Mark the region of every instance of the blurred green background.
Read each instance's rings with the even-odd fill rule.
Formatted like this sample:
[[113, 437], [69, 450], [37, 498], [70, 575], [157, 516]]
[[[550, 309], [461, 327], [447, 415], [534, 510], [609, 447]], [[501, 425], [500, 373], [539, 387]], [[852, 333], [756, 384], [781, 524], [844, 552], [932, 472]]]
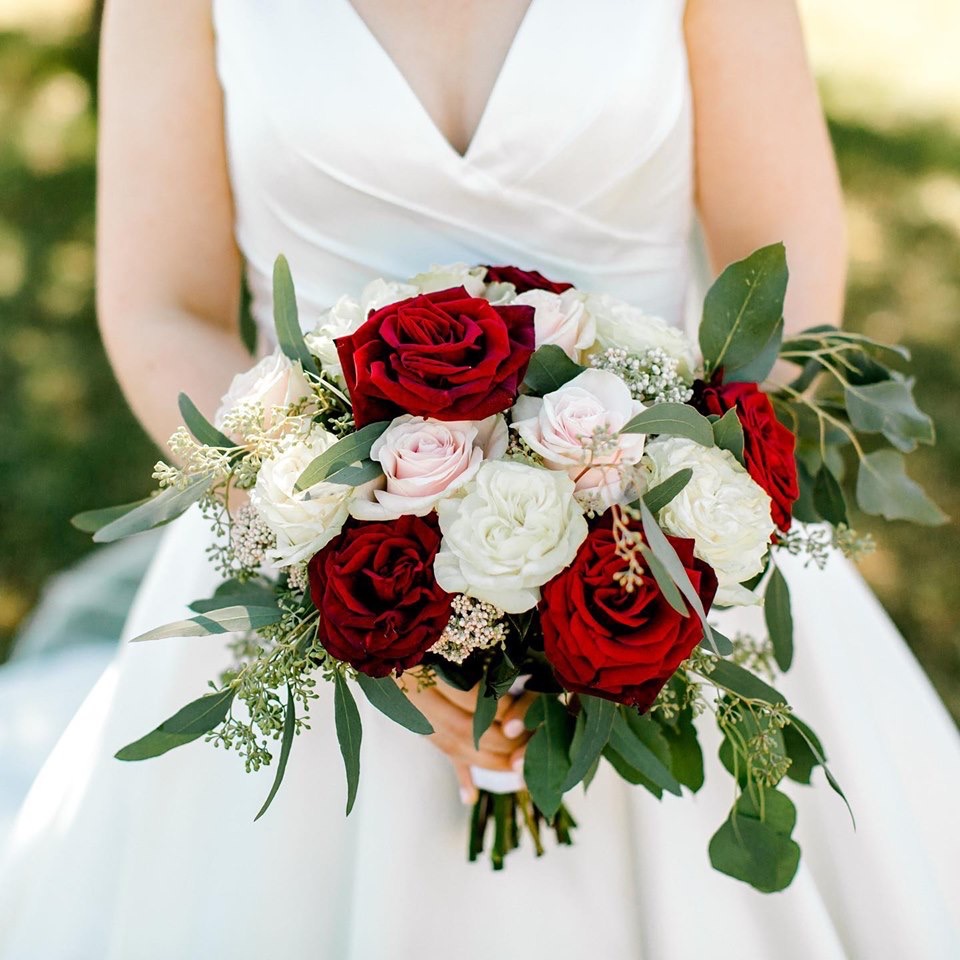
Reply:
[[[89, 551], [90, 539], [69, 527], [68, 518], [80, 509], [134, 499], [148, 492], [150, 469], [158, 454], [131, 417], [110, 372], [97, 335], [93, 303], [93, 254], [97, 12], [90, 0], [0, 0], [0, 662], [48, 576]], [[850, 327], [908, 344], [914, 352], [920, 402], [937, 420], [940, 444], [913, 457], [912, 469], [952, 517], [960, 516], [960, 498], [952, 481], [960, 469], [960, 424], [953, 416], [960, 387], [960, 85], [953, 42], [960, 33], [960, 6], [952, 0], [919, 0], [908, 7], [889, 0], [801, 0], [801, 10], [828, 111], [847, 196], [852, 255], [847, 322]], [[957, 611], [960, 540], [955, 525], [937, 529], [863, 523], [877, 534], [880, 548], [861, 568], [908, 639], [956, 718], [960, 718], [960, 618]]]

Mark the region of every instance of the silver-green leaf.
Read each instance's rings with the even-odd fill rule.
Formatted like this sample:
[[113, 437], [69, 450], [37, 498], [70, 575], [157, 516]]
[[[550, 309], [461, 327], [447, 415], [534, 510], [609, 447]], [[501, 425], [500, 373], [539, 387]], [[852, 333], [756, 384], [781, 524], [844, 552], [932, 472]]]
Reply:
[[691, 407], [683, 403], [665, 402], [652, 405], [630, 420], [622, 429], [621, 433], [670, 435], [691, 439], [703, 446], [710, 447], [714, 445], [714, 438], [712, 426], [709, 420]]

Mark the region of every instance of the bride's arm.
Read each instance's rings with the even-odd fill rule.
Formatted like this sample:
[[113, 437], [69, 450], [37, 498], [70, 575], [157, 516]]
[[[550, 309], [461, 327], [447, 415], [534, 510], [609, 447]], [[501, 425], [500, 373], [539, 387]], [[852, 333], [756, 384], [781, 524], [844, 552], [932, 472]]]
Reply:
[[712, 263], [716, 269], [773, 241], [785, 241], [791, 277], [784, 314], [788, 332], [821, 323], [839, 324], [842, 315], [846, 265], [846, 242], [841, 192], [831, 145], [805, 52], [794, 0], [688, 0], [685, 25], [694, 98], [698, 205]]
[[240, 258], [233, 239], [233, 212], [224, 151], [221, 93], [215, 73], [209, 3], [202, 0], [109, 0], [103, 24], [100, 77], [97, 237], [98, 310], [103, 339], [117, 376], [133, 410], [154, 439], [162, 446], [179, 423], [176, 398], [180, 391], [186, 391], [205, 414], [212, 414], [233, 374], [252, 365], [237, 333]]

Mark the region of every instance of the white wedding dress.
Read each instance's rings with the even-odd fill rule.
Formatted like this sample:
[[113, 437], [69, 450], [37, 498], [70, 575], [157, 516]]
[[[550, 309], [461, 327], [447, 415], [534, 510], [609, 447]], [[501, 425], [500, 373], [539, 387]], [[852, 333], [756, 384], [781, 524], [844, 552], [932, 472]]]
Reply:
[[[5, 960], [138, 960], [179, 958], [325, 960], [544, 958], [804, 960], [960, 957], [960, 832], [956, 827], [960, 750], [954, 726], [895, 629], [850, 564], [834, 561], [824, 573], [785, 561], [795, 601], [797, 663], [780, 685], [820, 735], [857, 816], [857, 831], [818, 771], [815, 787], [785, 786], [798, 805], [803, 865], [788, 891], [767, 897], [710, 869], [706, 844], [726, 815], [734, 791], [707, 734], [708, 785], [695, 797], [655, 799], [603, 769], [585, 798], [578, 788], [569, 799], [580, 825], [573, 848], [551, 848], [541, 861], [526, 847], [510, 856], [503, 874], [465, 860], [467, 819], [449, 763], [430, 745], [365, 707], [360, 794], [352, 816], [344, 818], [345, 785], [328, 689], [312, 709], [313, 728], [294, 742], [285, 782], [268, 815], [253, 823], [273, 774], [246, 775], [239, 757], [197, 742], [146, 763], [120, 764], [111, 755], [203, 691], [227, 660], [220, 638], [123, 644], [50, 757], [25, 803], [0, 874], [0, 956]], [[304, 321], [375, 276], [404, 277], [442, 262], [512, 263], [630, 300], [679, 324], [684, 317], [692, 204], [691, 102], [681, 25], [683, 0], [532, 0], [465, 157], [448, 144], [348, 0], [214, 0], [218, 67], [225, 94], [227, 136], [240, 246], [248, 261], [256, 318], [269, 338], [271, 264], [282, 251], [291, 263]], [[184, 616], [186, 603], [210, 594], [217, 579], [204, 560], [205, 524], [191, 512], [170, 526], [131, 613], [125, 636]], [[718, 617], [729, 634], [758, 612]]]

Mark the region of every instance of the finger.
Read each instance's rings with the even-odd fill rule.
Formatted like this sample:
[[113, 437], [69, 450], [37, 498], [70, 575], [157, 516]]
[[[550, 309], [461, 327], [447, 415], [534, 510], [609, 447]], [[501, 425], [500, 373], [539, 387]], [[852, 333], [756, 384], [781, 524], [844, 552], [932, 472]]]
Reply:
[[476, 802], [478, 795], [477, 789], [473, 781], [469, 766], [470, 765], [459, 761], [454, 761], [453, 765], [459, 785], [460, 795], [462, 801], [464, 805], [471, 805]]
[[514, 701], [501, 719], [501, 727], [506, 737], [512, 740], [519, 739], [525, 732], [524, 717], [528, 708], [534, 701], [538, 694], [530, 692], [526, 692]]
[[498, 754], [509, 755], [518, 748], [518, 738], [508, 738], [499, 724], [494, 724], [479, 738], [480, 749]]
[[484, 750], [477, 751], [472, 748], [472, 741], [466, 741], [444, 734], [436, 734], [431, 739], [436, 747], [448, 756], [454, 762], [493, 770], [510, 771], [509, 755], [496, 753]]

